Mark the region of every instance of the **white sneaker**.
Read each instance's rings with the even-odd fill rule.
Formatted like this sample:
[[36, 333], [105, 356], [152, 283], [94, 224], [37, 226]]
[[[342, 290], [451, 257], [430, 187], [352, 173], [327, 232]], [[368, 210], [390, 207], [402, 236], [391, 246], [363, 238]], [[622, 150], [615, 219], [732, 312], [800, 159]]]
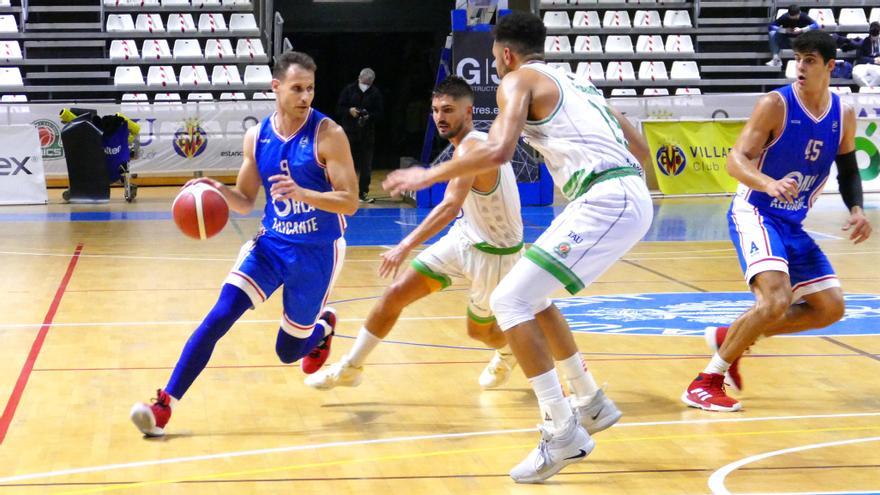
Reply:
[[764, 65], [774, 67], [780, 67], [782, 66], [782, 62], [780, 58], [774, 57]]
[[496, 350], [493, 357], [482, 372], [479, 378], [479, 384], [484, 389], [494, 389], [506, 383], [510, 377], [511, 373], [516, 367], [518, 363], [513, 354], [504, 355]]
[[551, 432], [543, 425], [538, 426], [542, 437], [537, 448], [532, 451], [525, 459], [511, 470], [509, 474], [516, 483], [539, 483], [549, 478], [557, 473], [567, 465], [584, 460], [591, 452], [595, 446], [595, 442], [579, 424], [576, 416], [572, 416], [567, 424], [561, 431]]
[[347, 360], [343, 359], [327, 368], [321, 370], [306, 377], [304, 383], [308, 386], [320, 390], [329, 390], [337, 386], [352, 387], [358, 386], [362, 380], [363, 367], [356, 367], [350, 364]]
[[610, 400], [601, 388], [587, 404], [580, 404], [575, 396], [570, 396], [569, 400], [575, 413], [578, 417], [581, 425], [592, 435], [610, 427], [618, 421], [621, 417], [622, 413], [611, 399]]

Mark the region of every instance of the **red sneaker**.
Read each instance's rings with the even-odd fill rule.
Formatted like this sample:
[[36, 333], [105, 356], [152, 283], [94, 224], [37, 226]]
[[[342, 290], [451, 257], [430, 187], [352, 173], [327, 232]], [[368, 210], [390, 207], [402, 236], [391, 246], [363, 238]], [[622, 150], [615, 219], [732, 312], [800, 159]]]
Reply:
[[335, 328], [337, 321], [335, 309], [326, 306], [319, 319], [330, 326], [331, 331], [307, 356], [302, 359], [301, 364], [302, 371], [307, 374], [312, 374], [318, 371], [324, 365], [330, 354], [331, 345], [332, 339], [335, 333]]
[[157, 392], [157, 398], [152, 399], [153, 405], [138, 403], [133, 406], [130, 413], [130, 418], [137, 428], [145, 435], [149, 437], [160, 437], [165, 435], [164, 428], [171, 417], [172, 411], [170, 406], [171, 396], [167, 394], [164, 390], [160, 389]]
[[709, 411], [728, 412], [740, 411], [742, 405], [736, 400], [726, 395], [724, 388], [724, 376], [720, 374], [714, 374], [699, 373], [697, 377], [682, 395], [681, 400], [689, 406]]
[[[709, 347], [713, 352], [717, 352], [726, 337], [729, 327], [725, 326], [719, 327], [706, 327], [704, 333], [705, 339]], [[725, 376], [725, 385], [735, 392], [741, 392], [743, 389], [742, 379], [739, 370], [740, 358], [736, 358], [731, 364]]]

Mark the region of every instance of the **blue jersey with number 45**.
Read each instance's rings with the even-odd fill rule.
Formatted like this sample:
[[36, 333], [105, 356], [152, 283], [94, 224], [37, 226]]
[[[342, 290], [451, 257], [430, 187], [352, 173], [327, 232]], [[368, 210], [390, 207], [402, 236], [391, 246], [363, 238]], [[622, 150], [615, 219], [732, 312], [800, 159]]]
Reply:
[[343, 235], [346, 223], [343, 215], [324, 211], [302, 202], [290, 200], [273, 201], [271, 197], [269, 177], [281, 174], [290, 176], [300, 187], [322, 192], [333, 190], [325, 165], [318, 160], [317, 137], [319, 128], [326, 116], [311, 108], [310, 113], [299, 130], [288, 137], [282, 136], [275, 126], [275, 113], [261, 122], [254, 153], [266, 196], [266, 204], [262, 224], [267, 235], [296, 243], [330, 243]]
[[774, 91], [781, 96], [785, 106], [785, 119], [782, 132], [767, 147], [759, 159], [758, 167], [761, 172], [777, 180], [786, 177], [794, 178], [798, 186], [798, 195], [793, 203], [785, 203], [765, 193], [752, 190], [741, 184], [737, 194], [742, 196], [762, 214], [793, 223], [801, 223], [820, 193], [829, 175], [830, 168], [837, 154], [843, 133], [843, 122], [839, 96], [832, 93], [828, 106], [820, 116], [813, 116], [803, 106], [792, 84]]

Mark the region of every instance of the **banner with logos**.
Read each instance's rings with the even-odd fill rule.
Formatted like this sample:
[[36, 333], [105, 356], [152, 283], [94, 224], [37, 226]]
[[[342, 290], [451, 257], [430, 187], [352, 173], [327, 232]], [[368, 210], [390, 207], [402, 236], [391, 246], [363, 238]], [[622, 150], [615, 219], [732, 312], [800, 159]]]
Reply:
[[453, 32], [453, 74], [463, 78], [472, 88], [475, 95], [473, 119], [477, 121], [494, 119], [498, 112], [496, 100], [496, 92], [500, 79], [496, 71], [494, 57], [492, 53], [493, 37], [490, 32]]
[[[855, 140], [856, 156], [862, 181], [863, 192], [880, 192], [880, 119], [866, 119], [858, 118]], [[823, 192], [839, 192], [836, 164], [832, 168]]]
[[0, 204], [44, 204], [48, 202], [39, 135], [36, 128], [29, 125], [16, 125], [12, 126], [0, 126]]
[[[213, 173], [236, 171], [241, 167], [244, 133], [274, 111], [276, 102], [271, 101], [208, 102], [148, 105], [132, 103], [119, 105], [109, 104], [82, 104], [77, 106], [96, 110], [100, 116], [122, 113], [141, 125], [140, 137], [141, 158], [131, 161], [132, 173], [172, 175], [188, 175], [198, 171]], [[67, 176], [67, 168], [61, 138], [62, 125], [58, 119], [61, 109], [70, 105], [58, 104], [18, 104], [14, 105], [0, 105], [0, 124], [28, 125], [38, 130], [41, 156], [48, 176]]]
[[726, 173], [726, 159], [744, 125], [744, 121], [643, 121], [643, 129], [654, 158], [655, 172], [660, 190], [665, 194], [735, 193], [738, 182]]

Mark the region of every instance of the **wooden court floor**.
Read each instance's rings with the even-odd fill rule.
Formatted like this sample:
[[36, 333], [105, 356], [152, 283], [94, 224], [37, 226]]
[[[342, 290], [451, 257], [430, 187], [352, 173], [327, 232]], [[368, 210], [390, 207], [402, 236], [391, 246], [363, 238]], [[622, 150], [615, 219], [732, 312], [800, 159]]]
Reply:
[[[4, 207], [0, 213], [0, 289], [0, 443], [0, 494], [74, 494], [116, 492], [129, 494], [338, 494], [405, 493], [546, 494], [880, 493], [880, 336], [772, 338], [758, 343], [742, 365], [746, 383], [741, 414], [708, 413], [684, 407], [678, 396], [710, 356], [701, 337], [577, 333], [576, 338], [591, 370], [625, 414], [619, 425], [596, 436], [597, 447], [585, 462], [571, 466], [542, 486], [514, 485], [506, 473], [536, 445], [537, 408], [533, 394], [519, 371], [502, 390], [480, 391], [476, 378], [492, 354], [466, 337], [464, 283], [412, 305], [384, 344], [370, 358], [361, 387], [321, 392], [305, 387], [300, 367], [279, 364], [273, 350], [281, 301], [277, 296], [244, 317], [219, 344], [208, 367], [175, 410], [165, 439], [144, 439], [127, 420], [131, 404], [149, 399], [166, 381], [187, 337], [211, 306], [241, 243], [257, 229], [256, 218], [237, 220], [214, 239], [201, 243], [184, 238], [170, 221], [44, 221], [30, 213], [65, 213], [89, 209], [55, 204], [46, 207]], [[725, 240], [641, 243], [583, 294], [742, 291], [744, 287], [731, 245]], [[341, 276], [331, 295], [341, 319], [331, 361], [347, 351], [365, 315], [388, 282], [375, 276], [381, 247], [350, 247]], [[880, 293], [880, 234], [858, 247], [833, 237], [821, 241], [848, 293]], [[143, 189], [135, 206], [116, 200], [99, 211], [167, 211], [173, 189]], [[818, 211], [807, 224], [811, 229], [840, 236], [841, 208]], [[868, 210], [876, 229], [880, 224], [877, 207]], [[876, 319], [864, 320], [880, 334]]]

